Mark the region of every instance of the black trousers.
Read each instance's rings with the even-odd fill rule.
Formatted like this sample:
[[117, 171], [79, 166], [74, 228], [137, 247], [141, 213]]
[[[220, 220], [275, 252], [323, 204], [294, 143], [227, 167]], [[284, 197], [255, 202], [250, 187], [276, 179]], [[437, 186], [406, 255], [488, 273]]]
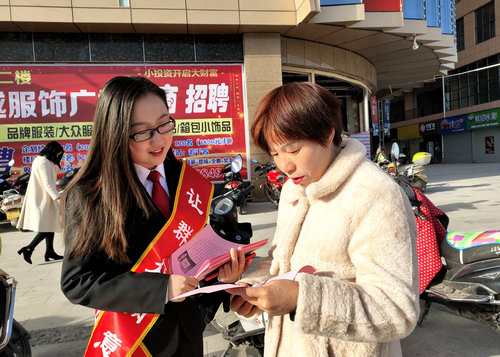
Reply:
[[39, 232], [30, 243], [27, 247], [31, 250], [34, 250], [37, 245], [42, 241], [45, 240], [46, 242], [46, 253], [50, 253], [54, 252], [53, 244], [54, 238], [54, 232]]

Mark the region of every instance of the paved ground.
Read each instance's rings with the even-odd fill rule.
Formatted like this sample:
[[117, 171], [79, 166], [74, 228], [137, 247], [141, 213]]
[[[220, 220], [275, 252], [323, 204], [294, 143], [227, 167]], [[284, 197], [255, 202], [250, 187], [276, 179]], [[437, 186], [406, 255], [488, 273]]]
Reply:
[[[32, 239], [34, 233], [22, 233], [3, 225], [0, 229], [3, 246], [0, 262], [2, 268], [16, 278], [19, 282], [15, 310], [15, 316], [30, 332], [32, 336], [33, 353], [35, 357], [62, 356], [67, 357], [82, 356], [91, 328], [93, 317], [92, 310], [70, 304], [59, 290], [60, 262], [43, 262], [44, 247], [40, 246], [32, 256], [33, 265], [28, 264], [15, 252]], [[430, 199], [450, 216], [450, 230], [478, 230], [500, 228], [499, 210], [500, 202], [500, 164], [449, 164], [447, 165], [431, 165], [426, 168], [429, 178], [429, 185], [426, 193]], [[487, 327], [449, 313], [440, 305], [433, 305], [431, 312], [422, 327], [418, 328], [402, 342], [403, 356], [418, 356], [431, 355], [439, 357], [458, 356], [500, 357], [500, 336]], [[240, 217], [240, 221], [250, 221], [253, 225], [255, 239], [272, 238], [275, 226], [276, 212], [271, 203], [255, 203], [249, 205], [249, 214]], [[205, 356], [219, 356], [228, 345], [212, 327], [205, 330]], [[235, 319], [235, 315], [218, 313], [216, 318], [223, 323], [229, 323]], [[248, 355], [243, 347], [232, 351], [231, 356], [243, 356]], [[62, 254], [61, 237], [56, 235], [56, 250]], [[268, 247], [260, 250], [258, 255], [264, 255]]]

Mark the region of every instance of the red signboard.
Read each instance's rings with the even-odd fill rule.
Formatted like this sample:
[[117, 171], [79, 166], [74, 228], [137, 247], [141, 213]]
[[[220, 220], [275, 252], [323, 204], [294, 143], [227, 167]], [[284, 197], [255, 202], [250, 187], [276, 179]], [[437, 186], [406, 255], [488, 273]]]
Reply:
[[402, 0], [365, 0], [364, 2], [365, 12], [402, 12], [403, 8]]
[[371, 114], [372, 123], [374, 126], [378, 124], [378, 119], [379, 121], [378, 114], [378, 102], [376, 97], [375, 96], [371, 96], [370, 98], [370, 102]]
[[[30, 172], [31, 163], [46, 143], [55, 139], [66, 148], [62, 164], [63, 172], [80, 166], [85, 159], [92, 131], [94, 111], [100, 89], [110, 78], [120, 75], [137, 75], [146, 77], [165, 90], [171, 116], [176, 120], [173, 147], [176, 157], [184, 159], [212, 182], [222, 180], [221, 168], [238, 154], [242, 154], [246, 163], [246, 137], [242, 65], [220, 65], [18, 65], [0, 66], [0, 173], [8, 171], [7, 163], [12, 159], [16, 160], [11, 171]], [[247, 178], [247, 171], [243, 168], [242, 177]]]

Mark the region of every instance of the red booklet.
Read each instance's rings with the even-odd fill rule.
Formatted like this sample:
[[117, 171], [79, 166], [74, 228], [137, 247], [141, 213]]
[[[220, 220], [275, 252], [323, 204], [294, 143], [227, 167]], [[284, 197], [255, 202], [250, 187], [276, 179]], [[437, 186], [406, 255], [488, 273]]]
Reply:
[[245, 245], [231, 242], [224, 239], [215, 233], [208, 223], [195, 237], [175, 251], [169, 258], [170, 269], [173, 274], [195, 277], [198, 280], [202, 280], [230, 260], [230, 249], [233, 248], [243, 247], [246, 256], [249, 257], [251, 253], [264, 246], [269, 241], [266, 239]]

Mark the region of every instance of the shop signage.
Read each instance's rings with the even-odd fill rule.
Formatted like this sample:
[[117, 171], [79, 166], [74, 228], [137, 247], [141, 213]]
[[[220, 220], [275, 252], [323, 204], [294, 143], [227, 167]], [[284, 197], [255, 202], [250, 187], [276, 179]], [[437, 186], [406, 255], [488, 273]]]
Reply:
[[438, 120], [437, 130], [439, 134], [448, 134], [456, 132], [465, 131], [467, 128], [467, 121], [465, 115], [459, 115], [461, 116], [456, 116], [442, 119]]
[[500, 126], [500, 108], [497, 108], [479, 112], [471, 113], [467, 115], [467, 127], [469, 130]]
[[437, 122], [435, 121], [430, 121], [432, 122], [422, 123], [419, 126], [419, 132], [421, 136], [430, 134], [434, 134], [437, 133]]
[[[246, 129], [243, 90], [243, 65], [210, 65], [18, 65], [0, 66], [0, 173], [10, 169], [7, 163], [12, 159], [16, 160], [11, 170], [29, 172], [33, 160], [47, 142], [55, 140], [61, 143], [65, 150], [62, 165], [63, 172], [80, 166], [85, 159], [92, 133], [93, 116], [100, 89], [108, 79], [120, 75], [137, 75], [146, 77], [165, 90], [171, 115], [176, 121], [173, 144], [176, 157], [184, 159], [212, 182], [222, 180], [221, 169], [239, 153], [246, 159]], [[241, 175], [248, 179], [246, 168]]]

